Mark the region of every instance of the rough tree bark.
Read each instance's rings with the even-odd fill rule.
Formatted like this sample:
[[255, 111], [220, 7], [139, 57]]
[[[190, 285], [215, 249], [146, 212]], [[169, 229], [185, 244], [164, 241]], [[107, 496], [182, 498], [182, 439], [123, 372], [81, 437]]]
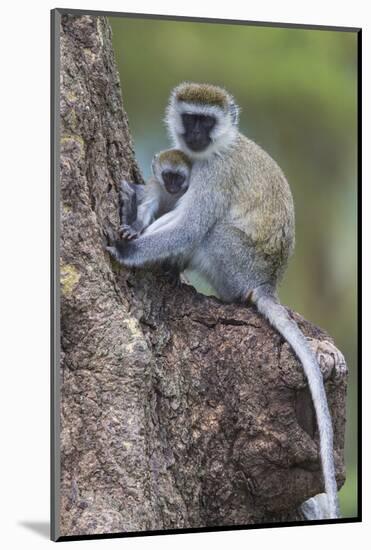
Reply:
[[[312, 406], [302, 369], [287, 345], [252, 308], [224, 304], [213, 298], [203, 296], [187, 285], [175, 290], [161, 273], [119, 269], [104, 250], [105, 235], [118, 227], [118, 186], [120, 179], [141, 180], [136, 164], [111, 43], [111, 31], [106, 18], [63, 16], [61, 28], [61, 155], [60, 159], [61, 181], [61, 498], [60, 535], [71, 535], [236, 525], [299, 519], [298, 505], [323, 489], [318, 458], [318, 443]], [[344, 360], [323, 331], [292, 313], [321, 356], [334, 425], [339, 487], [344, 480], [344, 441], [346, 380]]]

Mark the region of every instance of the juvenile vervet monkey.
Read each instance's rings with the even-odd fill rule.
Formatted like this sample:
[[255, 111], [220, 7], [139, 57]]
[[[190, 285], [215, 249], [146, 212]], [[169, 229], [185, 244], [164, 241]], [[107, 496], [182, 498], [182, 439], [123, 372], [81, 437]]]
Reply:
[[147, 228], [143, 235], [131, 242], [117, 241], [114, 247], [109, 247], [110, 253], [124, 265], [138, 267], [170, 259], [181, 262], [204, 275], [216, 290], [221, 299], [227, 302], [253, 303], [259, 311], [288, 342], [300, 360], [307, 378], [313, 401], [319, 429], [321, 461], [327, 500], [327, 518], [337, 518], [339, 513], [333, 451], [333, 429], [320, 367], [302, 332], [278, 300], [276, 288], [294, 248], [294, 207], [290, 188], [279, 166], [263, 149], [238, 131], [239, 110], [232, 96], [222, 88], [206, 84], [182, 83], [172, 91], [167, 111], [167, 127], [175, 145], [192, 159], [192, 174], [188, 191], [181, 197], [172, 211], [162, 216]]
[[[121, 238], [129, 240], [139, 236], [154, 220], [173, 209], [179, 199], [188, 189], [190, 179], [191, 163], [190, 158], [180, 150], [170, 148], [155, 155], [152, 161], [152, 176], [145, 185], [138, 185], [123, 181], [120, 188], [120, 218], [121, 224], [119, 230]], [[136, 204], [136, 219], [131, 223], [124, 219], [127, 214], [127, 204]]]

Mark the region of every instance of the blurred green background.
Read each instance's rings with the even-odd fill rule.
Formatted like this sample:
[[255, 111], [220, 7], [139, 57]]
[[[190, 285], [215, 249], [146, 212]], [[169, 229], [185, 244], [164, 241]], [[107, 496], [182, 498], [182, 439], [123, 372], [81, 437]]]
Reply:
[[259, 27], [239, 25], [175, 21], [130, 19], [109, 18], [113, 31], [113, 42], [122, 84], [124, 104], [128, 114], [138, 160], [145, 178], [149, 175], [153, 153], [170, 146], [163, 121], [168, 95], [173, 86], [184, 80], [213, 83], [223, 86], [233, 94], [241, 108], [241, 131], [258, 143], [274, 157], [285, 173], [292, 188], [296, 210], [296, 249], [280, 291], [281, 301], [329, 332], [346, 358], [350, 372], [348, 396], [346, 443], [347, 480], [340, 493], [342, 515], [350, 517], [357, 515], [357, 325], [356, 306], [357, 108], [357, 36], [355, 32]]

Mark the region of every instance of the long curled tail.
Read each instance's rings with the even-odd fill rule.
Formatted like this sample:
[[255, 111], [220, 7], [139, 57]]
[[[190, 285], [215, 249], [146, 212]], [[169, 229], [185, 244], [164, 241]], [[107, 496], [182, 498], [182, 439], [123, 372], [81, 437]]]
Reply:
[[289, 316], [286, 310], [273, 295], [253, 292], [251, 299], [259, 311], [283, 337], [290, 345], [301, 362], [308, 382], [316, 414], [320, 440], [320, 450], [323, 474], [328, 504], [327, 509], [328, 519], [339, 518], [339, 507], [334, 462], [332, 421], [329, 410], [321, 371], [318, 363], [303, 334], [295, 322]]

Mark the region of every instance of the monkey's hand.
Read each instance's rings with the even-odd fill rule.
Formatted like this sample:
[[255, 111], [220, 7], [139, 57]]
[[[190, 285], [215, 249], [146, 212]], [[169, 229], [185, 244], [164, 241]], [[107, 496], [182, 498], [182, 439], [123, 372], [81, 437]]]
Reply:
[[193, 250], [198, 235], [196, 226], [191, 226], [187, 233], [171, 225], [170, 227], [166, 226], [153, 232], [145, 232], [136, 239], [116, 241], [112, 247], [107, 247], [108, 252], [122, 264], [128, 267], [139, 267], [151, 264], [156, 264], [161, 263], [165, 260], [170, 259], [178, 264], [178, 258], [183, 258], [188, 256]]
[[136, 184], [135, 184], [124, 179], [120, 181], [120, 188], [119, 190], [120, 196], [123, 200], [132, 198], [136, 193]]
[[130, 241], [122, 240], [117, 240], [112, 244], [106, 247], [106, 249], [112, 257], [116, 260], [121, 264], [126, 266], [130, 266], [130, 264], [126, 262], [126, 254], [130, 255], [130, 245], [131, 245]]
[[114, 258], [121, 264], [127, 267], [139, 267], [149, 263], [153, 263], [156, 262], [156, 259], [148, 260], [141, 260], [140, 253], [142, 248], [138, 244], [141, 239], [137, 238], [139, 239], [133, 240], [118, 240], [111, 246], [107, 246], [106, 249], [110, 254]]
[[121, 225], [125, 224], [130, 225], [136, 220], [137, 216], [138, 206], [138, 202], [140, 202], [141, 197], [143, 193], [144, 186], [142, 185], [132, 183], [125, 180], [122, 180], [120, 184], [119, 197], [119, 205], [120, 223]]
[[186, 194], [187, 201], [176, 206], [174, 210], [163, 215], [147, 228], [142, 235], [135, 239], [124, 241], [116, 241], [114, 250], [108, 250], [119, 262], [128, 267], [138, 267], [161, 263], [165, 260], [170, 260], [176, 264], [187, 262], [201, 242], [209, 229], [213, 226], [216, 215], [215, 208], [209, 204], [206, 198], [197, 202], [189, 189]]
[[121, 225], [118, 232], [121, 239], [128, 240], [130, 240], [138, 237], [142, 232], [144, 228], [143, 224], [138, 220], [137, 220], [130, 225], [125, 223]]

